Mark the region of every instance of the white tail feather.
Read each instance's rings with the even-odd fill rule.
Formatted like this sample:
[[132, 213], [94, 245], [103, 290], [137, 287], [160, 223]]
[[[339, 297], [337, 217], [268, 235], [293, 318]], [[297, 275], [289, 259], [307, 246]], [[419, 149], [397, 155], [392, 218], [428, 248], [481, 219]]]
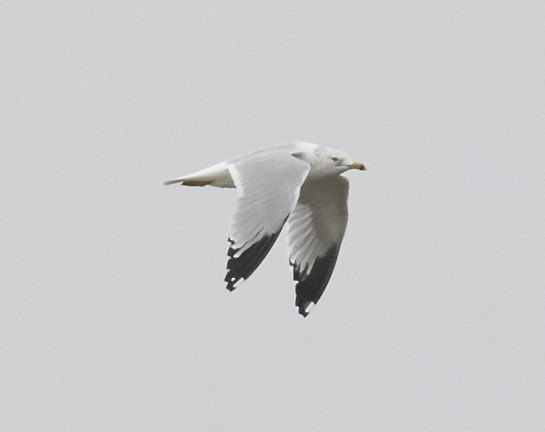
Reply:
[[182, 183], [182, 185], [193, 186], [202, 186], [206, 185], [231, 188], [235, 187], [227, 165], [226, 163], [221, 163], [192, 174], [174, 179], [165, 181], [164, 184], [169, 185], [178, 183]]
[[176, 178], [178, 179], [174, 179], [162, 182], [165, 184], [163, 185], [169, 185], [183, 182], [185, 180], [182, 178]]

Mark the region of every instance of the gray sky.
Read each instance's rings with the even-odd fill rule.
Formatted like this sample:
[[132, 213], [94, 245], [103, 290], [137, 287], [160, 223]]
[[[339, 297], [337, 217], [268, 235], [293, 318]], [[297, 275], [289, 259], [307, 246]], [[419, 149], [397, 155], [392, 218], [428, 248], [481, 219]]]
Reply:
[[[545, 36], [545, 6], [539, 1], [413, 2], [36, 2], [8, 1], [1, 6], [0, 137], [1, 141], [0, 316], [0, 430], [13, 431], [161, 431], [200, 430], [327, 431], [543, 431], [545, 427], [545, 233]], [[297, 314], [285, 240], [282, 236], [258, 271], [233, 294], [224, 289], [228, 226], [236, 191], [162, 186], [162, 181], [256, 149], [296, 139], [342, 148], [369, 168], [365, 173], [351, 172], [350, 221], [336, 270], [322, 299], [306, 320]]]

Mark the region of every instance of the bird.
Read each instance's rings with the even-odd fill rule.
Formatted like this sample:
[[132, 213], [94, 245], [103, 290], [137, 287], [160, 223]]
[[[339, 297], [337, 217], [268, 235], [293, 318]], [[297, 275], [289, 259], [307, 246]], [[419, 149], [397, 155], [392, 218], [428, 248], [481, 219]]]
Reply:
[[266, 149], [260, 150], [222, 162], [194, 173], [165, 181], [164, 185], [179, 184], [192, 187], [212, 186], [222, 188], [237, 188], [238, 196], [228, 235], [229, 246], [225, 282], [228, 290], [232, 291], [242, 282], [249, 278], [263, 261], [277, 239], [283, 227], [287, 227], [289, 263], [293, 269], [293, 279], [296, 283], [295, 290], [295, 305], [302, 316], [306, 317], [311, 309], [320, 299], [332, 275], [346, 229], [348, 217], [347, 202], [350, 182], [342, 174], [349, 170], [367, 170], [362, 163], [353, 161], [346, 152], [306, 142], [297, 141]]

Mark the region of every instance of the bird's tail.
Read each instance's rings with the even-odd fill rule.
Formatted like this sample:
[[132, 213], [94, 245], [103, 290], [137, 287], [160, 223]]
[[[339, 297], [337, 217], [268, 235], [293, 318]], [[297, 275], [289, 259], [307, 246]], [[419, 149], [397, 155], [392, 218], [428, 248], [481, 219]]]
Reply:
[[225, 187], [230, 188], [235, 187], [227, 165], [225, 163], [221, 163], [192, 174], [165, 181], [164, 184], [169, 185], [179, 183], [186, 186], [205, 186], [207, 185], [219, 187]]
[[164, 181], [164, 185], [169, 185], [178, 183], [182, 183], [184, 182], [184, 178], [182, 177], [180, 178], [178, 178], [170, 180]]

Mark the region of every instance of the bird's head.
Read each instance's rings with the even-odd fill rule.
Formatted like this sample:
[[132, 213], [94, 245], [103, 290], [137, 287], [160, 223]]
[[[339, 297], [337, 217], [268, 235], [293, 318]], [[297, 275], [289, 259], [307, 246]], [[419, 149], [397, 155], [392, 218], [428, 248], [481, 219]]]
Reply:
[[335, 174], [341, 174], [351, 169], [366, 170], [365, 166], [359, 162], [354, 162], [352, 158], [345, 152], [339, 149], [327, 148], [323, 148], [323, 150], [319, 156], [319, 164], [322, 171], [326, 171]]

